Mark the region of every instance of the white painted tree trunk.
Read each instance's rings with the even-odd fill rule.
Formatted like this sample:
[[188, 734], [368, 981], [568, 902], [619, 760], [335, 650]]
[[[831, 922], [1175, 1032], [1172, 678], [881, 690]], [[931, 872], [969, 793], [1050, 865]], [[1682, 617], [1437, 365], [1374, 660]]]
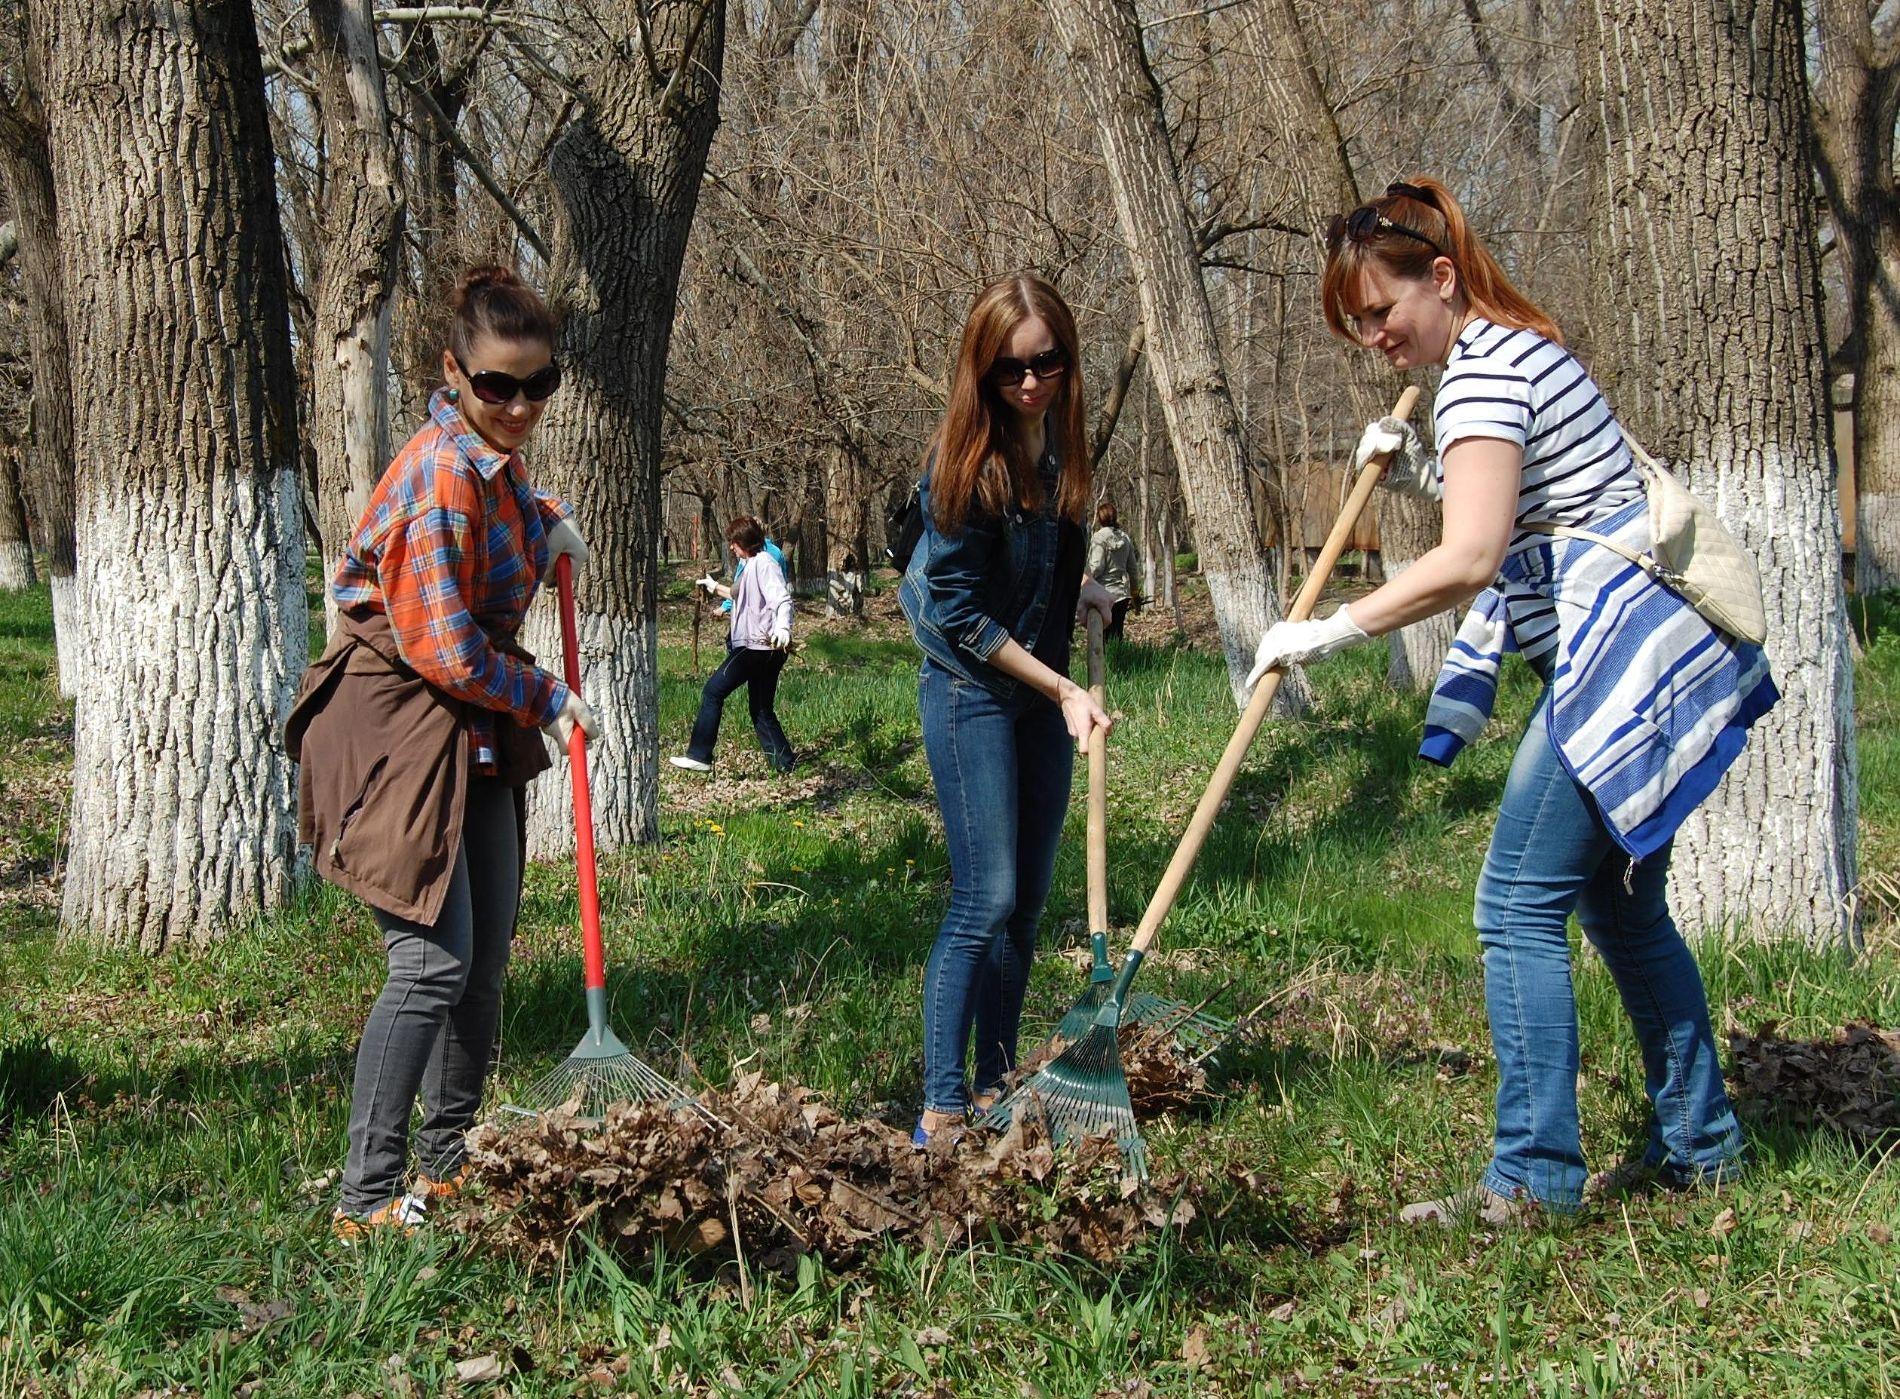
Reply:
[[[1236, 701], [1245, 702], [1242, 686], [1260, 636], [1280, 615], [1280, 605], [1248, 492], [1248, 449], [1229, 384], [1163, 109], [1162, 95], [1145, 53], [1139, 14], [1132, 0], [1054, 0], [1049, 11], [1098, 131], [1143, 313], [1150, 367], [1165, 418]], [[1280, 693], [1288, 706], [1299, 704], [1301, 689], [1284, 684]]]
[[1588, 0], [1582, 16], [1585, 95], [1597, 187], [1592, 256], [1597, 365], [1609, 397], [1634, 433], [1679, 470], [1753, 552], [1761, 568], [1770, 630], [1768, 650], [1783, 702], [1750, 734], [1746, 750], [1717, 791], [1685, 825], [1675, 847], [1671, 897], [1678, 920], [1690, 930], [1733, 923], [1756, 937], [1791, 935], [1838, 945], [1855, 941], [1857, 775], [1849, 640], [1839, 562], [1840, 545], [1807, 132], [1801, 10], [1797, 0]]
[[[561, 358], [568, 371], [533, 452], [532, 475], [573, 503], [592, 554], [578, 589], [584, 692], [601, 718], [604, 733], [589, 758], [597, 842], [603, 851], [657, 839], [658, 691], [656, 650], [662, 389], [680, 269], [717, 114], [724, 41], [724, 0], [659, 0], [646, 9], [654, 51], [676, 66], [676, 87], [653, 84], [630, 8], [597, 6], [592, 18], [620, 41], [592, 47], [574, 70], [585, 110], [556, 143], [550, 158], [558, 217], [553, 231], [555, 308], [563, 316]], [[572, 810], [565, 755], [557, 755], [557, 767], [530, 788], [529, 853], [545, 859], [573, 849]], [[551, 598], [535, 607], [526, 642], [550, 671], [561, 669]]]
[[16, 591], [34, 586], [38, 582], [21, 489], [19, 458], [13, 450], [0, 452], [0, 591]]
[[68, 934], [149, 951], [205, 940], [281, 900], [291, 889], [296, 857], [290, 766], [278, 734], [307, 648], [285, 279], [256, 30], [248, 0], [201, 0], [142, 10], [138, 24], [92, 0], [49, 0], [47, 111], [73, 358], [77, 443], [78, 594], [87, 644], [77, 679], [72, 814], [61, 923]]

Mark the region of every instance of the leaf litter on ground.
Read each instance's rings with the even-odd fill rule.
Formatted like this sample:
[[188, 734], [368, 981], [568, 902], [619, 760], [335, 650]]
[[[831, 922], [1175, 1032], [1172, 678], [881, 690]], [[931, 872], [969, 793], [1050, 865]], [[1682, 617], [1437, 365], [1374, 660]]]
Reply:
[[1730, 1029], [1731, 1078], [1738, 1103], [1760, 1115], [1798, 1126], [1827, 1126], [1869, 1147], [1900, 1138], [1900, 1030], [1883, 1029], [1865, 1021], [1852, 1021], [1817, 1039], [1792, 1039], [1783, 1035], [1777, 1022], [1767, 1020], [1752, 1034]]
[[613, 1104], [599, 1120], [558, 1109], [522, 1125], [479, 1127], [471, 1138], [472, 1188], [455, 1227], [543, 1266], [556, 1262], [584, 1235], [638, 1257], [657, 1246], [712, 1262], [732, 1257], [790, 1274], [801, 1256], [815, 1256], [834, 1269], [849, 1269], [883, 1243], [1004, 1239], [1106, 1262], [1157, 1230], [1183, 1230], [1195, 1216], [1194, 1190], [1184, 1174], [1161, 1174], [1139, 1184], [1124, 1179], [1119, 1151], [1112, 1137], [1089, 1138], [1058, 1151], [1036, 1124], [1021, 1122], [1003, 1134], [976, 1128], [920, 1151], [905, 1132], [878, 1120], [847, 1120], [812, 1089], [749, 1072], [726, 1091], [706, 1090], [691, 1109], [658, 1104]]

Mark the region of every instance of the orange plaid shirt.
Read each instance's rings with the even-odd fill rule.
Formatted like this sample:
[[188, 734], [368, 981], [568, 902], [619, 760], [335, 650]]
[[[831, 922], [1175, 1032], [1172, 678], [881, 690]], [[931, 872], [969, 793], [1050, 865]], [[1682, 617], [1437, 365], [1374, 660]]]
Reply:
[[493, 769], [495, 744], [493, 713], [507, 713], [526, 726], [543, 726], [559, 712], [569, 693], [562, 680], [499, 649], [514, 639], [549, 561], [545, 530], [572, 512], [567, 504], [529, 484], [520, 453], [501, 454], [471, 429], [440, 389], [430, 398], [430, 418], [391, 462], [353, 534], [332, 582], [337, 605], [346, 612], [386, 613], [403, 659], [433, 686], [471, 706], [470, 742], [477, 768]]

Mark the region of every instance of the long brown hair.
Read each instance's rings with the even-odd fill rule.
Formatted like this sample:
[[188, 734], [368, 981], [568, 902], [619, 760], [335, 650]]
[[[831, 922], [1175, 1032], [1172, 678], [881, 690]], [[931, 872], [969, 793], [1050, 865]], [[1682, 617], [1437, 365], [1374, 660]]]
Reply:
[[1079, 524], [1086, 514], [1090, 496], [1091, 461], [1084, 426], [1082, 372], [1077, 333], [1072, 312], [1052, 285], [1033, 272], [1023, 271], [994, 281], [979, 291], [966, 320], [951, 385], [948, 411], [934, 439], [930, 497], [934, 524], [945, 535], [959, 532], [973, 507], [991, 516], [1005, 513], [1012, 504], [1039, 511], [1046, 501], [1036, 462], [1029, 460], [1011, 427], [1012, 412], [985, 379], [1007, 339], [1023, 322], [1036, 317], [1048, 327], [1070, 362], [1047, 412], [1047, 432], [1061, 462], [1056, 501], [1059, 513]]
[[1375, 260], [1394, 275], [1410, 280], [1426, 280], [1437, 257], [1447, 256], [1455, 267], [1466, 303], [1474, 313], [1501, 326], [1531, 330], [1561, 345], [1562, 335], [1552, 318], [1516, 287], [1470, 227], [1461, 206], [1444, 184], [1431, 176], [1414, 175], [1402, 182], [1425, 196], [1424, 200], [1402, 192], [1390, 192], [1368, 203], [1384, 217], [1431, 239], [1437, 249], [1405, 234], [1383, 229], [1362, 242], [1346, 235], [1330, 248], [1320, 288], [1325, 320], [1335, 333], [1357, 341], [1353, 327], [1362, 272], [1369, 260]]

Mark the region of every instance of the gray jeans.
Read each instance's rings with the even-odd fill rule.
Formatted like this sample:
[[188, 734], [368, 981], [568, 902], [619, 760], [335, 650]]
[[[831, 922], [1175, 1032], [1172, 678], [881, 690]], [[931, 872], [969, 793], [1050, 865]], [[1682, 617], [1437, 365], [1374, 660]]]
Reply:
[[424, 1116], [416, 1144], [422, 1172], [438, 1180], [454, 1174], [466, 1156], [464, 1136], [477, 1115], [498, 1026], [501, 990], [519, 898], [519, 853], [513, 789], [494, 779], [475, 777], [470, 781], [461, 846], [441, 914], [430, 928], [375, 910], [388, 953], [388, 978], [368, 1017], [357, 1056], [349, 1126], [349, 1152], [341, 1189], [343, 1209], [357, 1215], [385, 1206], [403, 1193], [411, 1113], [420, 1092]]

